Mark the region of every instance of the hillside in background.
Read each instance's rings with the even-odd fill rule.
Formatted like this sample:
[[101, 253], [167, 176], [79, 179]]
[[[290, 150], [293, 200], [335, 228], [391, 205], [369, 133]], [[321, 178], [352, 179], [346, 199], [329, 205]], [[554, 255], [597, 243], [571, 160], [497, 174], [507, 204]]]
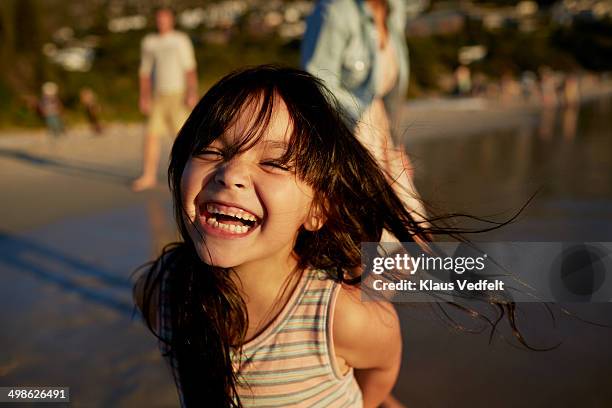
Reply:
[[[52, 81], [58, 83], [68, 122], [82, 120], [83, 114], [79, 105], [79, 90], [89, 87], [98, 95], [104, 120], [137, 120], [137, 75], [140, 41], [145, 34], [153, 29], [152, 2], [133, 0], [99, 0], [84, 2], [67, 2], [63, 0], [3, 0], [0, 4], [0, 120], [0, 127], [40, 126], [35, 107], [42, 83]], [[612, 7], [609, 1], [584, 1], [580, 2], [516, 2], [506, 1], [462, 3], [431, 1], [408, 2], [414, 11], [406, 31], [411, 57], [411, 76], [410, 97], [452, 92], [451, 82], [462, 50], [477, 47], [485, 50], [485, 54], [469, 63], [473, 74], [478, 74], [487, 81], [496, 81], [504, 75], [518, 77], [525, 71], [537, 72], [543, 65], [562, 72], [604, 72], [612, 69]], [[220, 2], [174, 1], [179, 28], [187, 32], [195, 44], [202, 92], [227, 71], [245, 65], [275, 62], [297, 66], [299, 59], [300, 39], [312, 1], [262, 1], [229, 0]]]

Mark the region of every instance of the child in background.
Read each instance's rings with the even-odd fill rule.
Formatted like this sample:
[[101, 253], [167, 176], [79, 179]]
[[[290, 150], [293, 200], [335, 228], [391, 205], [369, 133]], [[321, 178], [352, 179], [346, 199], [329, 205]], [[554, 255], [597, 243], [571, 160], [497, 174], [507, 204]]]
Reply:
[[305, 72], [293, 69], [263, 66], [232, 73], [211, 88], [194, 109], [174, 143], [168, 172], [177, 223], [183, 242], [168, 246], [159, 258], [150, 264], [134, 286], [134, 298], [150, 330], [158, 337], [162, 352], [171, 364], [182, 407], [359, 407], [398, 406], [390, 394], [400, 367], [402, 342], [395, 308], [383, 301], [361, 302], [361, 242], [379, 242], [384, 228], [405, 243], [417, 237], [424, 241], [439, 230], [415, 222], [367, 149], [359, 142], [341, 116], [337, 104], [318, 79]]
[[102, 127], [100, 123], [99, 117], [101, 110], [101, 108], [97, 100], [95, 93], [89, 88], [82, 88], [80, 91], [80, 100], [81, 104], [85, 110], [86, 115], [91, 128], [95, 135], [101, 135], [102, 131]]
[[62, 135], [64, 131], [64, 127], [61, 118], [62, 104], [58, 96], [58, 86], [53, 82], [45, 82], [42, 87], [42, 94], [38, 105], [38, 109], [45, 122], [50, 133], [56, 138]]

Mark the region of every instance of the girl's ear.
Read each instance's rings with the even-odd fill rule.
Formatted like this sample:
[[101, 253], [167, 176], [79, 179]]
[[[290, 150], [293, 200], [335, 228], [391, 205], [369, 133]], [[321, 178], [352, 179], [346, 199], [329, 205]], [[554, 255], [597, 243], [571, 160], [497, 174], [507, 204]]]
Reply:
[[323, 208], [321, 205], [313, 204], [311, 208], [304, 224], [304, 228], [308, 231], [315, 232], [322, 228], [326, 221], [326, 218], [324, 214]]

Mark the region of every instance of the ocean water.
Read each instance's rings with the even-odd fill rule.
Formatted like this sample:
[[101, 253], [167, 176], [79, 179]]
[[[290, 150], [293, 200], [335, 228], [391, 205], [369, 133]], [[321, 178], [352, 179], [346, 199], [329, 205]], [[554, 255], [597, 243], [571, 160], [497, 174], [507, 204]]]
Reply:
[[[500, 222], [509, 219], [528, 202], [527, 206], [511, 224], [490, 232], [467, 235], [469, 239], [482, 242], [509, 241], [612, 241], [612, 99], [585, 103], [580, 109], [562, 108], [530, 114], [520, 125], [504, 131], [486, 132], [458, 138], [444, 137], [416, 141], [407, 146], [420, 176], [416, 181], [419, 192], [441, 213], [462, 212]], [[589, 304], [520, 304], [517, 322], [528, 343], [535, 348], [555, 348], [550, 351], [530, 351], [520, 345], [504, 320], [489, 343], [490, 325], [467, 317], [450, 307], [444, 309], [468, 329], [482, 332], [476, 335], [451, 326], [437, 305], [403, 305], [398, 307], [404, 335], [404, 357], [399, 380], [395, 390], [397, 396], [409, 406], [422, 407], [549, 407], [595, 407], [612, 406], [612, 347], [612, 303]], [[487, 224], [457, 220], [458, 224], [483, 229]]]

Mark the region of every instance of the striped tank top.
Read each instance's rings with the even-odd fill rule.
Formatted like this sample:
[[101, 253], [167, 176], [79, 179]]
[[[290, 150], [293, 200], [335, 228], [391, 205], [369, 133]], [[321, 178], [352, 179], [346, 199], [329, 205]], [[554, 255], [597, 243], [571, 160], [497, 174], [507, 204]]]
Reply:
[[[237, 389], [243, 407], [250, 408], [298, 407], [303, 408], [363, 408], [362, 395], [351, 367], [346, 374], [342, 374], [337, 366], [332, 338], [334, 308], [340, 285], [329, 278], [325, 271], [307, 270], [302, 273], [300, 280], [283, 309], [265, 330], [244, 345], [241, 356], [234, 355], [234, 368], [238, 374], [239, 382]], [[160, 310], [162, 336], [168, 328], [164, 321], [163, 317], [166, 312], [162, 300]], [[179, 386], [179, 396], [183, 407], [182, 393]], [[175, 367], [170, 361], [171, 368]]]

